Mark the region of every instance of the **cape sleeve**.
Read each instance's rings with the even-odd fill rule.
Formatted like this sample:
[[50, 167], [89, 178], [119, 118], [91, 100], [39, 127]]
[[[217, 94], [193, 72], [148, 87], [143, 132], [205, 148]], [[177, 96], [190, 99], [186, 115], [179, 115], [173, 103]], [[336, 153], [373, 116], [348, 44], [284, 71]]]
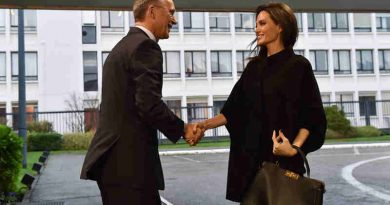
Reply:
[[327, 124], [320, 93], [310, 62], [306, 61], [304, 67], [303, 76], [302, 91], [301, 93], [302, 97], [302, 101], [300, 109], [301, 110], [300, 115], [301, 116], [300, 123], [300, 127], [308, 129], [310, 133], [307, 139], [303, 145], [302, 150], [307, 153], [314, 151], [320, 148], [324, 143]]

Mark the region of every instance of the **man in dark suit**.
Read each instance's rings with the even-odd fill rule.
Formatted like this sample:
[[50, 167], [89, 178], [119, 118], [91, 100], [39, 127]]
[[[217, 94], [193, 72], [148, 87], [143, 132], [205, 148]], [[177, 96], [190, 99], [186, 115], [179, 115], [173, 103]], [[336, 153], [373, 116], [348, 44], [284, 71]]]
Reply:
[[132, 27], [129, 32], [112, 50], [107, 58], [103, 69], [102, 100], [100, 110], [98, 128], [87, 153], [81, 173], [81, 179], [96, 180], [102, 195], [103, 204], [118, 205], [127, 204], [138, 205], [161, 204], [160, 197], [158, 191], [164, 189], [164, 182], [162, 169], [158, 151], [158, 145], [157, 130], [161, 131], [170, 140], [175, 143], [182, 137], [190, 144], [196, 144], [203, 134], [196, 129], [196, 124], [186, 124], [171, 111], [162, 100], [162, 65], [163, 61], [161, 49], [157, 43], [159, 39], [165, 39], [169, 37], [169, 32], [173, 24], [177, 24], [174, 16], [175, 8], [173, 0], [134, 0], [133, 9], [137, 27]]

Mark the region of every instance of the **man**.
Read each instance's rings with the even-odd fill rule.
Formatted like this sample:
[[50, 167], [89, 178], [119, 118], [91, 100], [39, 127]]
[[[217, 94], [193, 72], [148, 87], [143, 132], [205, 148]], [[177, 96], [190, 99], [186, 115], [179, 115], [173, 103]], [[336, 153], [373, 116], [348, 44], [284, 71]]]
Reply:
[[103, 70], [103, 79], [102, 98], [98, 128], [87, 153], [81, 173], [81, 179], [87, 179], [96, 180], [100, 189], [104, 205], [110, 204], [115, 205], [127, 204], [138, 205], [161, 204], [160, 197], [158, 191], [164, 189], [164, 182], [162, 169], [158, 151], [158, 145], [157, 130], [161, 131], [170, 140], [175, 143], [183, 136], [187, 142], [194, 146], [204, 133], [197, 132], [195, 124], [186, 124], [171, 112], [161, 99], [162, 83], [162, 51], [157, 43], [159, 39], [167, 39], [172, 25], [177, 23], [174, 16], [175, 8], [173, 0], [134, 0], [133, 10], [136, 23], [136, 27], [131, 28], [129, 32], [112, 50], [106, 60]]

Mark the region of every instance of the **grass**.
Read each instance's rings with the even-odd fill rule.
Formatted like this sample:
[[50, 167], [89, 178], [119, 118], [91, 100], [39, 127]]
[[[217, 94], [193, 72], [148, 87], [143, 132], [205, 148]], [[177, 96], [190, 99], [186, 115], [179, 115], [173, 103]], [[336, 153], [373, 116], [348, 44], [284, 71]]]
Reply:
[[386, 136], [370, 137], [365, 137], [351, 138], [333, 139], [328, 139], [324, 142], [328, 144], [331, 143], [348, 143], [369, 142], [378, 142], [389, 141], [390, 143], [390, 135], [384, 135]]
[[38, 151], [36, 152], [28, 152], [27, 155], [27, 166], [26, 168], [22, 168], [19, 174], [19, 183], [17, 189], [22, 189], [27, 188], [24, 184], [20, 183], [21, 180], [25, 174], [28, 174], [34, 176], [37, 174], [36, 172], [32, 170], [32, 167], [34, 163], [38, 162], [39, 158], [42, 154], [43, 153]]

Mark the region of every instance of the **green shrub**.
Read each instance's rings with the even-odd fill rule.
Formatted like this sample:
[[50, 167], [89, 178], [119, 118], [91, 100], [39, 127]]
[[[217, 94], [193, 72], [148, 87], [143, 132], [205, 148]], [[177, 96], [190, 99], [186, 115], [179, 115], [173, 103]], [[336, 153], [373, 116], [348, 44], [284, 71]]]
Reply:
[[376, 137], [381, 135], [381, 131], [378, 129], [372, 126], [365, 126], [361, 127], [357, 127], [357, 137]]
[[[355, 137], [357, 133], [356, 134], [356, 129], [355, 129], [351, 126], [350, 122], [345, 116], [344, 112], [340, 111], [337, 106], [333, 105], [335, 106], [326, 107], [324, 108], [328, 125], [328, 130], [331, 130], [329, 134], [326, 135], [332, 138], [333, 137], [340, 138], [351, 137]], [[337, 133], [332, 133], [335, 132]]]
[[17, 192], [16, 188], [19, 172], [21, 172], [23, 140], [13, 132], [12, 129], [4, 125], [0, 125], [0, 197], [2, 201], [8, 201], [5, 196], [10, 192]]
[[92, 139], [94, 135], [94, 132], [89, 132], [85, 133], [74, 133], [64, 134], [63, 139], [62, 149], [65, 150], [84, 150], [88, 149], [89, 146]]
[[31, 132], [30, 133], [34, 132], [45, 133], [54, 132], [53, 127], [51, 122], [45, 121], [34, 121], [36, 122], [32, 122], [28, 123], [27, 127], [27, 131]]
[[52, 132], [53, 133], [31, 133], [28, 138], [28, 145], [29, 151], [34, 151], [53, 150], [57, 150], [61, 149], [62, 143], [62, 136], [61, 134]]

